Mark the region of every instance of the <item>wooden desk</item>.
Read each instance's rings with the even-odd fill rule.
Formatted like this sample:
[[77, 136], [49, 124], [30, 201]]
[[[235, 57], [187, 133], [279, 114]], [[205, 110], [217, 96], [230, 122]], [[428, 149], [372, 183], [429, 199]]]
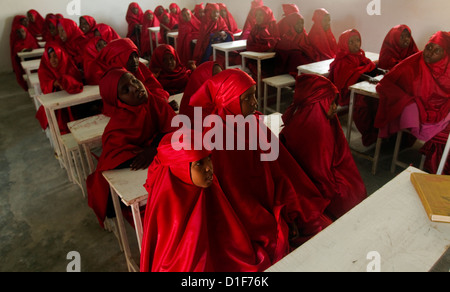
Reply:
[[39, 95], [42, 95], [38, 74], [37, 72], [35, 73], [31, 73], [28, 77], [28, 83], [29, 87], [33, 89], [34, 94], [32, 97], [37, 111], [39, 108], [40, 104], [36, 97]]
[[[169, 98], [168, 102], [175, 101], [178, 105], [178, 109], [179, 107], [184, 93], [178, 93], [180, 94], [171, 95]], [[174, 111], [178, 114], [179, 113], [179, 109], [178, 111]]]
[[17, 54], [18, 56], [21, 60], [21, 62], [28, 60], [26, 59], [40, 58], [44, 53], [45, 49], [43, 48], [39, 48], [37, 49], [33, 49], [32, 51], [28, 52], [18, 52]]
[[214, 44], [211, 45], [213, 49], [213, 60], [216, 61], [216, 52], [217, 50], [222, 51], [225, 53], [225, 69], [229, 69], [230, 68], [229, 63], [229, 52], [234, 51], [236, 51], [245, 50], [247, 45], [247, 40], [237, 40], [239, 41], [226, 42], [222, 43]]
[[22, 61], [21, 63], [22, 67], [26, 73], [28, 77], [31, 75], [32, 71], [38, 70], [39, 68], [41, 59], [33, 59], [35, 60]]
[[176, 49], [174, 50], [177, 50], [177, 43], [178, 33], [179, 35], [178, 31], [173, 31], [175, 32], [168, 32], [166, 36], [167, 40], [167, 44], [170, 44], [169, 38], [172, 38], [174, 41], [174, 46], [172, 46]]
[[47, 118], [54, 149], [57, 156], [66, 168], [66, 162], [64, 159], [64, 147], [61, 146], [60, 139], [61, 135], [55, 113], [56, 110], [90, 102], [101, 98], [98, 85], [86, 85], [81, 93], [75, 94], [68, 94], [66, 90], [37, 96], [40, 103], [44, 106]]
[[107, 171], [103, 171], [103, 175], [110, 185], [111, 194], [117, 219], [120, 240], [123, 247], [129, 271], [139, 271], [139, 267], [132, 258], [125, 227], [119, 199], [127, 206], [131, 207], [132, 211], [136, 234], [140, 251], [143, 234], [143, 228], [139, 208], [147, 203], [148, 194], [143, 185], [146, 182], [148, 169], [133, 171], [129, 168], [125, 169], [120, 169]]
[[246, 51], [239, 54], [242, 56], [242, 68], [244, 69], [246, 68], [245, 63], [245, 58], [253, 59], [257, 61], [257, 90], [258, 108], [261, 108], [261, 78], [261, 61], [264, 60], [274, 58], [276, 54], [275, 52], [260, 52]]
[[266, 270], [272, 272], [329, 271], [335, 271], [344, 272], [348, 271], [361, 272], [367, 271], [375, 259], [369, 256], [371, 251], [378, 252], [381, 261], [379, 267], [382, 272], [399, 271], [411, 272], [429, 271], [450, 245], [450, 224], [434, 222], [429, 220], [419, 197], [410, 181], [410, 173], [422, 171], [410, 166], [396, 177], [321, 232], [272, 266]]
[[152, 34], [154, 34], [155, 35], [156, 47], [159, 45], [158, 40], [158, 34], [160, 31], [160, 27], [150, 27], [148, 28], [150, 39], [150, 44], [151, 54], [153, 54], [153, 45]]

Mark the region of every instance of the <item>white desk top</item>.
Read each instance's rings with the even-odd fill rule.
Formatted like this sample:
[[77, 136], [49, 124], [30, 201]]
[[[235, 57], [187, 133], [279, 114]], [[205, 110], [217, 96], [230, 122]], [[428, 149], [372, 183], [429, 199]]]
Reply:
[[147, 29], [151, 32], [156, 33], [160, 31], [160, 27], [159, 26], [157, 27], [150, 27]]
[[78, 144], [84, 144], [93, 142], [101, 140], [104, 130], [108, 123], [110, 118], [102, 114], [97, 115], [74, 121], [66, 123], [68, 127]]
[[82, 92], [77, 94], [70, 94], [65, 91], [60, 91], [52, 93], [37, 96], [39, 100], [43, 106], [49, 109], [58, 109], [68, 107], [79, 104], [89, 102], [94, 100], [101, 99], [98, 85], [85, 85]]
[[33, 59], [35, 60], [31, 60], [23, 61], [21, 62], [22, 68], [25, 70], [34, 70], [39, 68], [41, 59]]
[[117, 193], [120, 197], [123, 203], [127, 206], [129, 206], [139, 201], [147, 200], [148, 194], [144, 186], [142, 186], [146, 183], [148, 169], [134, 171], [129, 168], [124, 168], [126, 169], [121, 169], [105, 171], [102, 173], [103, 175], [110, 185]]
[[31, 50], [33, 51], [27, 52], [18, 52], [17, 55], [22, 59], [27, 58], [38, 57], [43, 55], [45, 50], [44, 48], [40, 48], [36, 49]]
[[248, 51], [244, 51], [246, 52], [242, 52], [239, 54], [247, 58], [260, 60], [269, 59], [275, 57], [276, 53], [274, 52], [260, 52]]
[[355, 93], [373, 97], [375, 98], [379, 98], [379, 96], [376, 90], [376, 88], [377, 84], [370, 83], [367, 81], [363, 81], [350, 86], [349, 85], [349, 90], [353, 90], [356, 92]]
[[223, 51], [229, 51], [246, 49], [247, 41], [248, 40], [236, 40], [238, 41], [227, 42], [215, 44], [210, 45], [215, 49]]
[[168, 32], [167, 35], [169, 37], [177, 38], [179, 33], [178, 31], [171, 31], [173, 32]]
[[31, 85], [35, 85], [40, 83], [40, 82], [39, 78], [38, 73], [31, 73], [28, 77], [28, 79]]
[[368, 252], [375, 251], [380, 254], [380, 270], [385, 272], [392, 271], [428, 271], [447, 249], [450, 243], [450, 224], [434, 222], [429, 220], [422, 204], [410, 180], [411, 172], [422, 172], [414, 167], [409, 167], [404, 171], [328, 227], [271, 267], [266, 271], [298, 271], [366, 271], [373, 258], [368, 256]]

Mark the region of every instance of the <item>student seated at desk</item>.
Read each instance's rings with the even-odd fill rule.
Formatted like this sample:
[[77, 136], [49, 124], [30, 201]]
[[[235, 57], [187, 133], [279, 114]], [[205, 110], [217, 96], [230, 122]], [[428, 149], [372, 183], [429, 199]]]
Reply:
[[128, 28], [126, 37], [132, 40], [135, 45], [139, 48], [140, 48], [141, 42], [140, 37], [142, 29], [143, 19], [143, 13], [141, 8], [138, 3], [134, 2], [133, 2], [129, 4], [126, 15], [126, 19], [128, 26]]
[[[22, 67], [20, 58], [19, 58], [16, 53], [28, 51], [39, 48], [39, 46], [36, 40], [22, 24], [18, 21], [16, 21], [11, 30], [10, 39], [10, 55], [13, 68], [18, 83], [24, 90], [28, 90], [28, 85], [23, 76], [25, 72]], [[23, 17], [25, 16], [21, 16], [22, 19], [27, 19]]]
[[378, 66], [383, 69], [390, 70], [396, 65], [403, 60], [419, 51], [416, 45], [414, 40], [411, 35], [411, 29], [406, 25], [397, 25], [390, 30], [386, 36], [381, 47], [379, 61]]
[[[356, 165], [336, 114], [336, 107], [335, 99], [340, 93], [330, 80], [322, 76], [313, 74], [301, 74], [296, 79], [294, 99], [282, 117], [284, 126], [280, 134], [280, 139], [294, 158], [305, 171], [318, 188], [322, 195], [330, 201], [325, 211], [327, 215], [335, 220], [344, 214], [367, 197], [366, 188]], [[317, 150], [320, 144], [320, 151]]]
[[160, 32], [162, 40], [162, 43], [165, 44], [167, 43], [167, 33], [178, 30], [178, 20], [168, 12], [164, 11], [161, 16], [160, 27]]
[[213, 50], [211, 46], [212, 44], [226, 42], [234, 40], [233, 34], [229, 31], [226, 23], [220, 15], [219, 5], [215, 4], [207, 3], [205, 10], [205, 16], [201, 23], [200, 31], [198, 40], [193, 53], [193, 58], [197, 63], [198, 65], [204, 62], [211, 60]]
[[203, 2], [199, 4], [196, 4], [195, 6], [192, 14], [201, 22], [205, 14], [203, 3]]
[[181, 13], [181, 17], [180, 18], [177, 42], [177, 51], [180, 58], [180, 61], [184, 64], [193, 59], [193, 49], [192, 42], [194, 39], [198, 39], [201, 22], [193, 15], [189, 9], [184, 8]]
[[438, 165], [448, 136], [450, 117], [450, 33], [439, 31], [431, 37], [424, 50], [417, 53], [399, 63], [380, 81], [376, 88], [380, 97], [378, 110], [375, 121], [375, 126], [380, 128], [380, 137], [385, 138], [402, 129], [408, 129], [417, 138], [423, 141], [428, 141], [424, 146], [422, 152], [427, 155], [425, 163], [428, 171], [435, 173]]
[[312, 19], [314, 23], [310, 30], [309, 34], [309, 38], [311, 43], [316, 50], [319, 56], [319, 61], [335, 58], [336, 54], [338, 50], [337, 43], [333, 33], [330, 26], [331, 18], [329, 13], [325, 8], [321, 8], [314, 11], [314, 14]]
[[[366, 74], [376, 75], [383, 72], [378, 72], [377, 65], [365, 56], [365, 52], [361, 48], [361, 37], [359, 32], [355, 29], [351, 29], [342, 33], [338, 42], [338, 52], [335, 59], [330, 65], [330, 73], [329, 78], [336, 86], [340, 92], [340, 96], [337, 101], [338, 105], [345, 106], [349, 105], [350, 93], [348, 87], [363, 80], [372, 81], [372, 77]], [[374, 119], [376, 114], [378, 103], [376, 99], [370, 97], [362, 96], [355, 99], [354, 112], [353, 117], [355, 124], [362, 135], [362, 142], [364, 146], [368, 146], [376, 142], [378, 135], [378, 131], [373, 125]]]
[[[46, 42], [45, 51], [42, 57], [38, 71], [38, 75], [41, 88], [43, 94], [46, 94], [58, 91], [65, 90], [70, 94], [79, 93], [83, 91], [83, 86], [81, 73], [73, 62], [73, 60], [62, 47], [55, 43], [50, 43]], [[56, 115], [61, 133], [61, 134], [70, 133], [70, 131], [67, 126], [67, 123], [76, 119], [76, 115], [70, 107], [57, 110]], [[41, 105], [36, 114], [36, 118], [40, 121], [41, 127], [45, 130], [49, 126], [44, 107]]]
[[96, 60], [100, 52], [107, 44], [106, 40], [99, 36], [95, 36], [88, 41], [85, 47], [85, 50], [83, 56], [83, 64], [85, 83], [89, 85], [97, 85], [102, 76], [103, 72], [102, 68]]
[[116, 31], [110, 26], [106, 24], [102, 23], [97, 23], [93, 17], [86, 15], [79, 17], [79, 26], [87, 38], [88, 40], [96, 36], [102, 37], [106, 42], [110, 42], [112, 40], [120, 38]]
[[[222, 125], [223, 129], [215, 141], [223, 141], [223, 150], [214, 149], [212, 155], [213, 164], [217, 166], [217, 178], [224, 192], [241, 221], [245, 226], [254, 245], [262, 247], [265, 252], [263, 257], [268, 257], [273, 265], [290, 251], [290, 241], [295, 246], [309, 237], [314, 235], [330, 224], [330, 220], [322, 215], [327, 203], [309, 178], [270, 130], [259, 124], [259, 115], [256, 111], [257, 103], [255, 96], [256, 88], [254, 80], [246, 73], [238, 69], [229, 69], [221, 72], [210, 79], [191, 97], [190, 106], [202, 107], [204, 115], [216, 114], [223, 120]], [[238, 117], [244, 117], [266, 130], [260, 132], [260, 141], [272, 141], [274, 145], [279, 145], [278, 156], [271, 161], [265, 161], [261, 155], [268, 152], [261, 149], [261, 143], [250, 148], [251, 139], [256, 139], [247, 131], [243, 132], [237, 131], [250, 125], [241, 125], [226, 123], [225, 119], [229, 116]], [[238, 150], [236, 142], [238, 138], [244, 142], [244, 149]], [[233, 139], [233, 149], [230, 149], [228, 139]], [[208, 131], [209, 127], [203, 130]]]
[[253, 27], [256, 23], [255, 15], [256, 9], [256, 8], [261, 7], [264, 5], [262, 0], [253, 0], [251, 3], [251, 7], [248, 14], [242, 30], [242, 33], [240, 37], [241, 40], [247, 40], [249, 36]]
[[41, 14], [37, 11], [35, 9], [31, 9], [27, 11], [27, 15], [29, 22], [29, 24], [27, 28], [30, 33], [36, 38], [37, 37], [41, 37], [43, 34], [44, 27], [45, 25], [45, 21]]
[[194, 132], [186, 132], [185, 136], [175, 144], [182, 150], [175, 150], [171, 140], [174, 134], [167, 134], [161, 141], [155, 158], [149, 168], [147, 180], [145, 186], [149, 194], [145, 214], [141, 252], [140, 272], [259, 272], [268, 268], [271, 264], [262, 247], [258, 245], [253, 245], [243, 224], [225, 195], [215, 175], [211, 158], [211, 152], [202, 147], [197, 151], [194, 145]]
[[181, 16], [181, 10], [177, 3], [171, 3], [169, 6], [169, 12], [172, 19], [178, 24]]
[[112, 69], [105, 74], [99, 84], [100, 93], [111, 115], [102, 137], [102, 151], [95, 172], [88, 176], [87, 181], [88, 203], [95, 213], [102, 227], [106, 216], [110, 217], [114, 215], [108, 182], [102, 177], [102, 171], [119, 168], [146, 169], [152, 161], [161, 135], [174, 131], [171, 126], [171, 121], [175, 114], [171, 107], [163, 100], [152, 95], [149, 90], [131, 73], [123, 69]]
[[[161, 35], [159, 32], [155, 34], [149, 32], [148, 27], [159, 27], [160, 23], [154, 13], [150, 10], [146, 10], [144, 14], [143, 20], [143, 24], [141, 32], [141, 57], [150, 59], [152, 50], [156, 48], [156, 41], [157, 39], [159, 44], [162, 43]], [[152, 42], [153, 48], [150, 48], [150, 37], [152, 37]]]
[[236, 22], [233, 16], [229, 11], [225, 4], [223, 3], [218, 3], [221, 17], [223, 18], [227, 25], [229, 31], [234, 34], [238, 33], [242, 32], [241, 31], [238, 27]]
[[45, 23], [42, 36], [44, 41], [49, 42], [56, 41], [56, 42], [60, 41], [58, 32], [57, 27], [57, 25], [59, 17], [52, 13], [50, 13], [46, 15], [45, 19]]
[[83, 62], [82, 58], [84, 51], [85, 46], [88, 40], [82, 31], [74, 21], [70, 19], [65, 18], [59, 20], [57, 25], [60, 40], [62, 41], [63, 47], [73, 59], [78, 68], [82, 68], [82, 64]]
[[150, 69], [159, 82], [168, 93], [172, 95], [184, 92], [184, 90], [192, 72], [194, 71], [196, 67], [193, 61], [189, 62], [186, 66], [182, 64], [176, 51], [171, 45], [160, 45], [154, 50], [150, 63]]
[[275, 50], [277, 52], [276, 61], [277, 65], [275, 71], [276, 75], [284, 74], [298, 71], [297, 67], [301, 65], [307, 64], [318, 61], [320, 60], [314, 48], [310, 42], [304, 26], [304, 17], [298, 12], [293, 12], [284, 17], [278, 24], [281, 39], [277, 43]]

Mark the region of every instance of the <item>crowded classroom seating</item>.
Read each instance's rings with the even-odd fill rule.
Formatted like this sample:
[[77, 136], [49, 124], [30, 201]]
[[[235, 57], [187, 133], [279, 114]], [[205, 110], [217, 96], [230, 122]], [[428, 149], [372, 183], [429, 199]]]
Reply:
[[[316, 7], [308, 33], [304, 27], [310, 20], [303, 17], [301, 4], [281, 4], [277, 7], [265, 6], [262, 0], [252, 0], [246, 20], [236, 21], [234, 11], [222, 3], [202, 3], [188, 8], [173, 3], [152, 7], [132, 2], [124, 13], [123, 25], [127, 27], [126, 35], [121, 36], [107, 23], [98, 23], [93, 15], [81, 15], [78, 23], [55, 11], [43, 17], [35, 9], [14, 17], [10, 37], [11, 60], [18, 84], [31, 95], [36, 107], [36, 120], [47, 133], [56, 157], [71, 181], [79, 186], [100, 226], [106, 229], [116, 229], [119, 245], [124, 251], [129, 271], [231, 272], [281, 270], [291, 261], [293, 251], [304, 257], [302, 249], [312, 250], [311, 240], [324, 244], [317, 235], [328, 229], [324, 236], [336, 235], [331, 228], [347, 229], [341, 222], [354, 207], [352, 220], [357, 221], [369, 195], [352, 155], [360, 155], [372, 161], [371, 173], [375, 176], [383, 140], [397, 138], [391, 167], [408, 165], [397, 162], [402, 134], [407, 148], [422, 140], [420, 171], [450, 175], [449, 140], [450, 122], [450, 33], [447, 26], [433, 33], [424, 48], [417, 47], [412, 29], [406, 24], [397, 24], [380, 39], [380, 53], [363, 51], [361, 43], [372, 35], [362, 35], [356, 27], [340, 32], [335, 31], [327, 7]], [[124, 223], [135, 227], [140, 255], [139, 264], [132, 259]], [[360, 134], [358, 143], [375, 151], [372, 156], [354, 150], [351, 134], [355, 130]], [[276, 20], [273, 11], [281, 7], [284, 16]], [[253, 125], [259, 138], [252, 136]], [[227, 124], [231, 117], [235, 124]]]

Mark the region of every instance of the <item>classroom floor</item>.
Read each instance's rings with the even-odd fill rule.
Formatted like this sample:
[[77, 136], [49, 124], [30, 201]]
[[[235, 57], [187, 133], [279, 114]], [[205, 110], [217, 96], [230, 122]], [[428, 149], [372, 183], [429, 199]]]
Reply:
[[[103, 230], [99, 225], [93, 212], [89, 207], [78, 186], [69, 182], [66, 172], [62, 169], [54, 155], [48, 139], [35, 118], [36, 109], [29, 95], [18, 86], [14, 74], [0, 74], [0, 148], [0, 272], [9, 271], [37, 271], [64, 272], [73, 259], [66, 259], [69, 252], [76, 251], [80, 254], [81, 264], [81, 271], [93, 272], [98, 271], [106, 272], [127, 271], [124, 255], [120, 250], [117, 240], [113, 233]], [[382, 146], [377, 175], [371, 175], [371, 161], [354, 157], [367, 188], [369, 195], [394, 177], [390, 172], [390, 166], [394, 144], [387, 140]], [[134, 230], [127, 224], [129, 239], [134, 257], [138, 261], [138, 251]], [[416, 151], [407, 151], [400, 156], [409, 161], [419, 162], [420, 158]], [[353, 138], [357, 140], [357, 132], [353, 132]], [[403, 170], [398, 166], [396, 174]], [[290, 92], [286, 92], [288, 101]], [[446, 263], [450, 262], [448, 254]]]

